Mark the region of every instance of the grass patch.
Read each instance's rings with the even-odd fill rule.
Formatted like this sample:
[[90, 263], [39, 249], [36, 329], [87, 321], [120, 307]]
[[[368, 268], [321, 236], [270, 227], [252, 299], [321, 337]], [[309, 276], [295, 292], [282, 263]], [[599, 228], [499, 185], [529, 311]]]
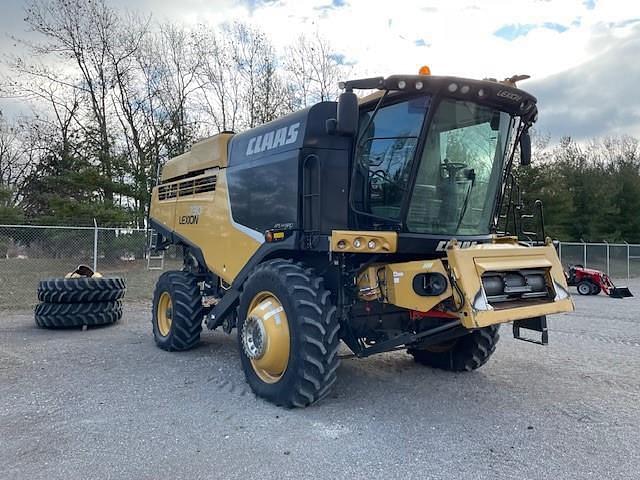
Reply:
[[[39, 280], [54, 277], [62, 277], [78, 265], [77, 259], [68, 258], [56, 259], [13, 259], [0, 259], [0, 310], [16, 310], [34, 307], [37, 303], [37, 288]], [[159, 276], [165, 271], [180, 268], [182, 263], [178, 260], [166, 260], [164, 270], [148, 270], [146, 260], [137, 260], [128, 262], [120, 262], [99, 266], [98, 270], [105, 276], [123, 276], [127, 282], [127, 293], [124, 301], [143, 302], [151, 302], [154, 286]]]

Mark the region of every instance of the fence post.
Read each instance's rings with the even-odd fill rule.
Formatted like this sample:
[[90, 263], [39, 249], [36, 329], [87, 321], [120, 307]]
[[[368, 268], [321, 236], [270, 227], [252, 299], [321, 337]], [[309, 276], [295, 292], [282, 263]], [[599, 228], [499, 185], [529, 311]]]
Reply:
[[562, 265], [562, 243], [560, 240], [558, 243], [558, 253], [560, 262]]
[[610, 261], [610, 248], [609, 243], [605, 240], [602, 241], [606, 244], [606, 272], [609, 277], [610, 275], [610, 267], [609, 269]]
[[586, 241], [585, 243], [583, 239], [583, 267], [586, 268], [587, 268], [587, 246]]
[[627, 249], [627, 282], [629, 282], [630, 276], [630, 247], [629, 243], [625, 241], [625, 242]]
[[93, 259], [93, 268], [94, 272], [97, 271], [98, 248], [98, 228], [96, 219], [95, 218], [93, 219], [94, 225], [94, 238]]

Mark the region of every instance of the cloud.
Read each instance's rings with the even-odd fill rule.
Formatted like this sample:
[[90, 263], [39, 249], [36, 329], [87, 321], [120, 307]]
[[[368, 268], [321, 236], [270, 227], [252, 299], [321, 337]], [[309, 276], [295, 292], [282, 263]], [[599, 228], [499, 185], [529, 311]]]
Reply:
[[607, 35], [611, 45], [590, 60], [568, 70], [527, 84], [524, 88], [537, 96], [540, 114], [537, 128], [543, 132], [550, 132], [555, 136], [569, 135], [577, 139], [583, 139], [596, 136], [619, 135], [625, 133], [640, 137], [640, 87], [637, 82], [640, 77], [640, 63], [636, 62], [640, 48], [640, 24], [625, 38], [611, 38], [612, 34]]
[[538, 28], [542, 28], [552, 30], [561, 33], [565, 32], [569, 27], [553, 22], [546, 22], [540, 25], [528, 24], [523, 25], [519, 24], [515, 25], [513, 24], [504, 26], [494, 32], [495, 36], [511, 41], [518, 37], [527, 35], [531, 31]]
[[[633, 110], [635, 86], [630, 84], [632, 78], [639, 78], [636, 62], [639, 50], [624, 46], [640, 16], [640, 3], [627, 0], [518, 0], [517, 8], [499, 1], [461, 0], [403, 0], [402, 8], [376, 9], [369, 0], [153, 0], [107, 0], [115, 8], [133, 10], [145, 14], [152, 13], [155, 21], [168, 21], [187, 26], [204, 24], [214, 28], [222, 22], [237, 20], [249, 23], [263, 30], [280, 53], [299, 35], [318, 32], [332, 41], [337, 61], [352, 66], [350, 75], [362, 77], [416, 72], [421, 65], [428, 64], [435, 75], [454, 75], [473, 78], [503, 78], [518, 74], [532, 74], [532, 80], [521, 84], [526, 89], [535, 88], [540, 97], [541, 124], [555, 137], [564, 134], [585, 136], [589, 131], [598, 136], [615, 131], [638, 134]], [[7, 0], [0, 18], [0, 30], [25, 36], [26, 25], [22, 21], [22, 1]], [[0, 52], [13, 52], [14, 48], [6, 37], [0, 36]], [[584, 93], [578, 91], [584, 83], [590, 86]], [[0, 109], [9, 109], [1, 98]], [[589, 117], [598, 120], [589, 124]]]
[[276, 4], [278, 0], [242, 0], [241, 3], [246, 5], [250, 12], [253, 13], [256, 9], [271, 5]]
[[348, 5], [348, 3], [344, 0], [331, 0], [330, 4], [325, 4], [314, 7], [314, 11], [315, 10], [321, 11], [326, 14], [328, 11], [344, 7]]

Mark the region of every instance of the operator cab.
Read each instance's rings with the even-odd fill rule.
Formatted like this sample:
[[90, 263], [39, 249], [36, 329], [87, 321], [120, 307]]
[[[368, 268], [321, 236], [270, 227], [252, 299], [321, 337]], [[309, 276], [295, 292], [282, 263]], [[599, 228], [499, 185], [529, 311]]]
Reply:
[[[496, 232], [503, 187], [511, 169], [515, 148], [520, 145], [522, 164], [528, 164], [530, 156], [528, 130], [537, 118], [536, 98], [517, 88], [512, 78], [503, 82], [422, 75], [367, 79], [344, 82], [344, 91], [339, 100], [336, 131], [349, 133], [349, 124], [358, 124], [353, 133], [355, 146], [349, 199], [355, 227], [364, 230], [394, 230], [400, 233], [400, 244], [408, 245], [419, 239], [430, 251], [444, 239], [480, 241], [487, 240]], [[353, 89], [380, 89], [380, 91], [362, 100], [357, 108], [357, 122], [350, 121], [343, 105], [353, 105]]]

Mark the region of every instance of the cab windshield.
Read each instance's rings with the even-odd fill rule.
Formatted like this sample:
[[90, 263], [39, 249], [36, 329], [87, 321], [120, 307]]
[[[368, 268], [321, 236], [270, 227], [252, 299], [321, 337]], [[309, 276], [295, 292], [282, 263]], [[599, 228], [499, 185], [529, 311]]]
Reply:
[[[497, 194], [501, 184], [506, 152], [515, 123], [514, 119], [507, 113], [472, 102], [450, 99], [440, 101], [427, 129], [423, 150], [418, 151], [419, 141], [430, 102], [430, 97], [424, 96], [382, 106], [371, 120], [364, 112], [360, 125], [368, 130], [361, 132], [357, 160], [358, 167], [363, 176], [364, 197], [358, 209], [371, 216], [401, 223], [403, 207], [408, 202], [406, 225], [410, 232], [430, 234], [463, 235], [480, 235], [489, 233]], [[414, 168], [414, 159], [419, 163]]]

